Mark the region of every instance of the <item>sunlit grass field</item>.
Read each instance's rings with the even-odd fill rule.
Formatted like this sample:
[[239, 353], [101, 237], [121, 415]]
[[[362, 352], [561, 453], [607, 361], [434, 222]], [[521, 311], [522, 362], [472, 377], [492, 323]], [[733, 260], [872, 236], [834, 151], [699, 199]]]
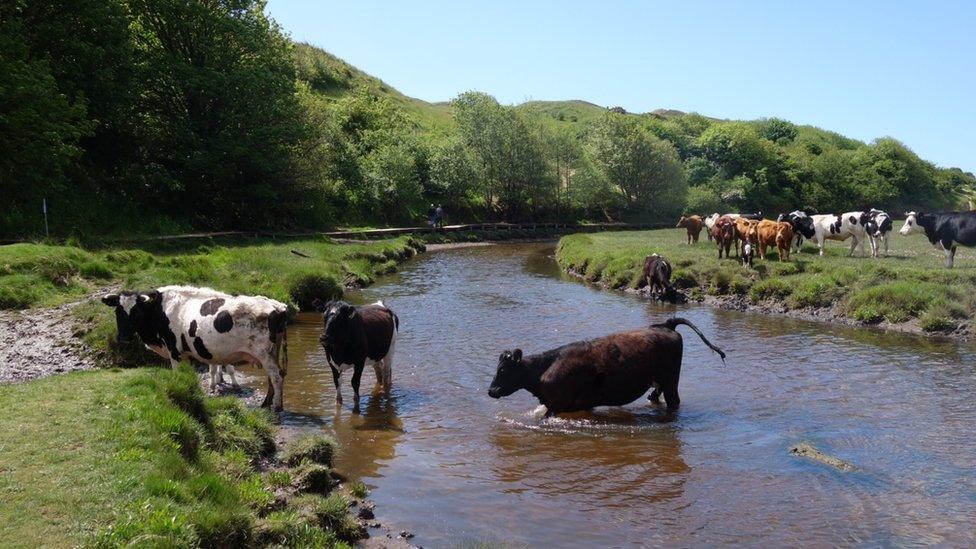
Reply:
[[[787, 262], [779, 262], [775, 249], [768, 253], [766, 262], [755, 258], [754, 268], [742, 267], [736, 258], [718, 260], [716, 244], [707, 240], [704, 230], [697, 245], [687, 245], [685, 229], [577, 234], [564, 237], [558, 245], [557, 258], [563, 269], [576, 271], [588, 280], [614, 288], [635, 288], [641, 285], [643, 257], [656, 252], [668, 258], [675, 267], [671, 282], [693, 295], [746, 295], [752, 302], [777, 301], [793, 309], [836, 307], [837, 312], [863, 323], [902, 323], [915, 320], [925, 331], [950, 331], [969, 321], [976, 307], [976, 253], [971, 249], [959, 248], [953, 270], [944, 268], [944, 252], [936, 249], [922, 235], [902, 236], [896, 233], [902, 224], [898, 221], [889, 238], [889, 257], [861, 257], [859, 248], [852, 257], [846, 257], [851, 242], [827, 241], [825, 257], [818, 257], [816, 246], [808, 242]], [[870, 245], [865, 242], [865, 250], [870, 254]]]

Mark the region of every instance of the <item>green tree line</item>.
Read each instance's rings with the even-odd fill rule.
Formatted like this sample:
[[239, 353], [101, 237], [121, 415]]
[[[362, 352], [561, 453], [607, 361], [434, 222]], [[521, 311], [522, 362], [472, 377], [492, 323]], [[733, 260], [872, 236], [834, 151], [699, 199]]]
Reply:
[[867, 144], [817, 129], [775, 119], [731, 123], [694, 114], [634, 115], [619, 109], [591, 109], [586, 117], [543, 109], [501, 105], [488, 94], [463, 92], [449, 104], [431, 104], [408, 98], [315, 47], [293, 43], [267, 14], [261, 0], [12, 0], [0, 4], [0, 237], [28, 236], [42, 233], [41, 199], [49, 200], [54, 234], [160, 233], [194, 229], [268, 229], [323, 228], [349, 224], [400, 224], [421, 222], [430, 204], [443, 204], [453, 220], [664, 220], [684, 212], [739, 210], [785, 211], [803, 206], [829, 211], [868, 205], [892, 209], [952, 207], [974, 186], [974, 176], [957, 169], [939, 169], [889, 137]]

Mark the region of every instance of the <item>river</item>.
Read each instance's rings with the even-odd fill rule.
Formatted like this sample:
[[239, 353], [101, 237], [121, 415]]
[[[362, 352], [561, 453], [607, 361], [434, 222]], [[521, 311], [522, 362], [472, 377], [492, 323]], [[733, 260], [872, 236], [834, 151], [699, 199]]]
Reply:
[[[662, 422], [663, 410], [641, 399], [626, 407], [543, 420], [536, 400], [524, 391], [498, 401], [486, 395], [501, 350], [519, 347], [529, 354], [573, 341], [660, 322], [676, 309], [622, 293], [601, 291], [562, 276], [552, 257], [551, 243], [470, 248], [428, 253], [350, 299], [360, 303], [381, 299], [400, 316], [401, 330], [394, 360], [392, 396], [371, 395], [374, 376], [369, 366], [363, 376], [362, 415], [351, 414], [350, 371], [343, 377], [344, 406], [336, 411], [331, 374], [317, 340], [322, 324], [317, 315], [305, 315], [289, 330], [290, 366], [286, 381], [284, 422], [333, 433], [341, 445], [336, 469], [369, 485], [379, 518], [388, 528], [416, 532], [412, 542], [429, 548], [477, 543], [568, 547], [666, 545], [908, 545], [938, 543], [967, 547], [976, 544], [976, 378], [972, 345], [934, 342], [918, 337], [690, 305], [678, 310], [730, 355], [725, 366], [688, 328], [679, 328], [685, 341], [680, 410], [674, 422]], [[798, 442], [807, 442], [856, 466], [848, 473], [787, 453]]]

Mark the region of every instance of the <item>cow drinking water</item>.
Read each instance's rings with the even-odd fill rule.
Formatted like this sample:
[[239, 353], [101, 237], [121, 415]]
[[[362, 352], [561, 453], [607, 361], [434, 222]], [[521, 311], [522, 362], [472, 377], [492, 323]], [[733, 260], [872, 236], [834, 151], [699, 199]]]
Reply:
[[710, 343], [696, 326], [683, 318], [673, 318], [647, 328], [614, 334], [592, 340], [576, 342], [542, 353], [523, 356], [522, 350], [505, 351], [500, 355], [497, 370], [488, 391], [489, 396], [496, 398], [508, 396], [521, 389], [525, 389], [535, 396], [547, 409], [546, 416], [566, 412], [589, 410], [598, 406], [621, 406], [632, 402], [656, 385], [663, 392], [669, 413], [675, 411], [680, 403], [678, 389], [683, 349], [682, 336], [674, 329], [679, 325], [687, 325], [696, 332], [705, 344], [725, 359], [724, 352]]
[[377, 382], [383, 386], [385, 393], [389, 394], [392, 378], [392, 363], [399, 326], [399, 318], [380, 301], [375, 304], [357, 307], [343, 301], [324, 302], [317, 299], [312, 303], [323, 315], [324, 330], [320, 340], [324, 348], [327, 360], [332, 371], [336, 393], [336, 405], [342, 405], [340, 382], [341, 374], [348, 369], [353, 369], [352, 386], [354, 393], [354, 412], [359, 413], [359, 391], [362, 372], [367, 362], [373, 366]]
[[273, 405], [276, 412], [283, 409], [283, 377], [287, 367], [287, 342], [286, 337], [287, 305], [263, 296], [233, 296], [210, 289], [185, 286], [168, 286], [145, 292], [125, 292], [104, 296], [101, 302], [115, 309], [119, 341], [129, 341], [137, 334], [148, 349], [169, 360], [174, 369], [182, 359], [191, 359], [213, 366], [243, 363], [259, 364], [269, 377], [269, 389], [262, 406]]

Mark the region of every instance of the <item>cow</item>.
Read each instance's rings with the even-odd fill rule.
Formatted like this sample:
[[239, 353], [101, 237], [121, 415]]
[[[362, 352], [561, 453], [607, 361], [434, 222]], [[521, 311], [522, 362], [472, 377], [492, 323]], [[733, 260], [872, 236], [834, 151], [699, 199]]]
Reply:
[[719, 213], [714, 213], [704, 219], [706, 235], [710, 241], [713, 240], [712, 230], [713, 230], [715, 223], [721, 216]]
[[735, 242], [736, 238], [735, 225], [734, 221], [729, 216], [721, 216], [715, 223], [712, 229], [711, 234], [718, 247], [718, 256], [721, 260], [724, 249], [725, 257], [728, 258], [730, 249]]
[[789, 260], [790, 249], [793, 239], [793, 230], [791, 222], [780, 222], [769, 220], [763, 220], [751, 227], [750, 239], [758, 243], [759, 258], [765, 260], [766, 258], [766, 252], [768, 247], [777, 247], [780, 262]]
[[649, 287], [652, 294], [665, 295], [671, 290], [670, 278], [672, 273], [672, 266], [665, 258], [656, 253], [646, 256], [644, 261], [643, 272], [644, 280]]
[[930, 243], [946, 252], [946, 268], [952, 268], [957, 244], [969, 247], [976, 246], [976, 212], [969, 211], [967, 212], [949, 212], [929, 213], [907, 212], [905, 222], [899, 233], [904, 236], [917, 233], [924, 233]]
[[174, 369], [182, 359], [191, 359], [211, 366], [211, 376], [219, 365], [245, 363], [259, 364], [268, 375], [269, 387], [262, 406], [273, 405], [275, 411], [283, 410], [283, 378], [287, 370], [287, 305], [263, 296], [233, 296], [210, 289], [185, 286], [164, 286], [148, 292], [127, 291], [104, 296], [100, 301], [115, 309], [119, 341], [129, 341], [137, 334], [148, 349], [169, 360]]
[[687, 234], [687, 243], [690, 244], [694, 243], [697, 244], [702, 228], [706, 225], [701, 216], [695, 215], [690, 216], [682, 216], [677, 223], [676, 228], [686, 228]]
[[749, 243], [755, 246], [758, 244], [754, 239], [754, 228], [758, 223], [758, 221], [743, 217], [734, 218], [736, 238], [735, 246], [736, 245], [737, 258], [740, 254], [740, 243]]
[[888, 257], [889, 245], [888, 235], [893, 227], [892, 219], [886, 212], [876, 209], [871, 209], [868, 213], [868, 222], [866, 228], [868, 234], [871, 242], [872, 253], [872, 257], [878, 257], [881, 243], [884, 245], [884, 256]]
[[500, 355], [496, 372], [488, 391], [489, 396], [496, 399], [508, 396], [521, 389], [526, 389], [546, 407], [546, 417], [565, 412], [584, 411], [599, 406], [622, 406], [632, 402], [656, 385], [664, 395], [669, 415], [677, 410], [680, 403], [678, 389], [683, 349], [682, 337], [676, 330], [677, 325], [685, 325], [694, 330], [706, 345], [725, 359], [725, 353], [709, 341], [695, 325], [683, 318], [673, 318], [646, 328], [613, 334], [591, 340], [574, 342], [542, 353], [523, 356], [522, 349], [506, 350]]
[[340, 382], [341, 374], [348, 369], [353, 369], [352, 386], [354, 393], [353, 413], [359, 413], [360, 380], [367, 361], [373, 366], [377, 383], [382, 385], [385, 393], [389, 396], [391, 386], [393, 357], [399, 328], [399, 320], [396, 314], [380, 301], [372, 305], [354, 306], [344, 301], [334, 301], [324, 302], [316, 298], [312, 303], [323, 315], [323, 333], [319, 339], [326, 353], [327, 361], [332, 371], [336, 394], [336, 406], [342, 405]]
[[737, 219], [741, 218], [749, 220], [759, 221], [759, 220], [763, 219], [761, 211], [754, 213], [728, 213], [724, 215], [728, 216], [733, 219]]
[[794, 235], [794, 251], [799, 252], [804, 239], [812, 239], [815, 235], [813, 220], [808, 212], [803, 210], [796, 210], [786, 214], [781, 214], [777, 217], [777, 221], [791, 223]]
[[743, 267], [753, 267], [754, 250], [751, 244], [747, 243], [743, 245], [741, 257]]
[[864, 243], [868, 238], [866, 227], [869, 217], [868, 213], [863, 211], [853, 211], [840, 214], [812, 215], [815, 234], [813, 238], [819, 248], [819, 255], [824, 256], [824, 247], [826, 240], [838, 240], [843, 241], [849, 238], [853, 239], [848, 255], [853, 256], [855, 247], [860, 246], [862, 256], [866, 256]]

